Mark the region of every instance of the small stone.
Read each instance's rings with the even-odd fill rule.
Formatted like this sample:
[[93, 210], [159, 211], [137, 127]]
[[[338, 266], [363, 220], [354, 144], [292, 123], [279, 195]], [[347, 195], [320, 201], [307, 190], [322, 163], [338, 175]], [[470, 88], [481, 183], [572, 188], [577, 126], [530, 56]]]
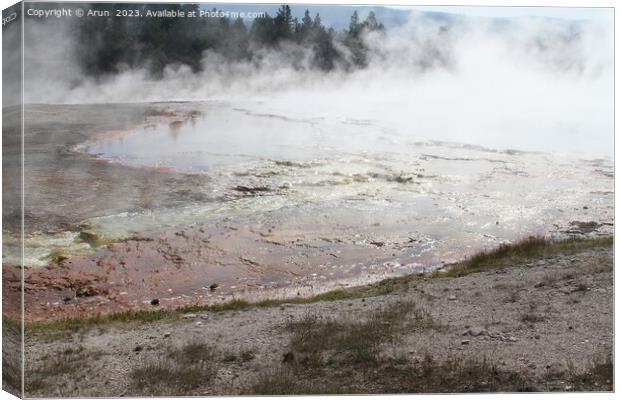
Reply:
[[534, 287], [535, 288], [540, 288], [545, 286], [545, 283], [543, 282], [539, 282], [535, 284]]
[[215, 283], [211, 285], [210, 284], [209, 289], [212, 291], [216, 290], [219, 286], [217, 283]]
[[508, 338], [508, 341], [512, 342], [516, 342], [517, 340], [515, 337], [511, 336]]
[[470, 343], [470, 340], [465, 339], [461, 341], [462, 346], [463, 345], [466, 345]]
[[288, 352], [283, 355], [283, 363], [289, 363], [294, 361], [295, 357], [293, 353], [292, 352]]
[[138, 352], [142, 351], [143, 347], [141, 345], [137, 345], [134, 349], [134, 352]]
[[203, 324], [203, 322], [202, 321], [199, 321], [195, 322], [195, 325], [198, 326], [202, 326]]
[[540, 340], [541, 336], [537, 334], [537, 335], [534, 336], [534, 338], [538, 340], [539, 338]]
[[454, 295], [450, 295], [448, 298], [448, 300], [453, 301], [457, 300], [456, 296]]
[[155, 306], [159, 305], [160, 301], [159, 303], [159, 299], [155, 298], [156, 299], [152, 299], [150, 302], [151, 305]]
[[191, 319], [196, 318], [196, 314], [190, 313], [188, 314], [183, 315], [183, 318], [186, 319]]
[[167, 338], [171, 336], [171, 333], [170, 332], [166, 332], [163, 334], [164, 338]]
[[468, 332], [472, 337], [476, 337], [481, 336], [489, 334], [488, 333], [485, 329], [477, 328], [470, 328]]

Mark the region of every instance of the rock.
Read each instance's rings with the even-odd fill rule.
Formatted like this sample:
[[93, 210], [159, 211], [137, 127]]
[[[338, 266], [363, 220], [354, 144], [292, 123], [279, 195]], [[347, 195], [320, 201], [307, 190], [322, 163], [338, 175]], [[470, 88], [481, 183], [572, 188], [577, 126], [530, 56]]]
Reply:
[[486, 335], [489, 333], [484, 329], [480, 328], [470, 328], [469, 331], [468, 330], [470, 336], [475, 337]]
[[171, 336], [171, 333], [170, 332], [166, 332], [163, 334], [164, 338], [167, 338]]
[[203, 322], [202, 321], [199, 321], [195, 322], [195, 325], [198, 326], [202, 326], [203, 324]]
[[186, 319], [192, 319], [197, 317], [197, 315], [192, 313], [187, 314], [183, 315], [183, 318]]
[[211, 285], [210, 284], [209, 289], [212, 291], [216, 290], [219, 286], [217, 283], [215, 283]]
[[288, 352], [283, 355], [283, 363], [290, 363], [294, 361], [295, 359], [294, 353], [290, 352]]
[[100, 289], [93, 286], [86, 286], [84, 287], [78, 287], [76, 290], [76, 297], [90, 297], [95, 296], [100, 294], [104, 294], [104, 291]]
[[539, 338], [540, 340], [541, 336], [537, 334], [537, 335], [534, 336], [534, 338], [538, 340]]
[[235, 187], [232, 190], [246, 194], [255, 195], [273, 191], [270, 188], [262, 186], [254, 187], [249, 187], [240, 185]]
[[466, 345], [470, 343], [470, 340], [465, 339], [461, 341], [462, 346], [463, 345]]
[[545, 286], [545, 283], [543, 282], [539, 282], [535, 284], [534, 287], [535, 288], [540, 288]]
[[515, 337], [511, 336], [506, 339], [511, 342], [517, 342], [517, 339]]
[[134, 349], [134, 352], [138, 352], [142, 351], [143, 347], [141, 345], [137, 345]]
[[546, 374], [552, 377], [558, 377], [562, 376], [563, 372], [562, 364], [558, 362], [554, 362], [545, 366], [546, 372]]
[[152, 299], [150, 302], [151, 305], [156, 306], [160, 304], [160, 303], [159, 299], [155, 298], [156, 299]]
[[457, 300], [456, 296], [454, 295], [450, 295], [448, 298], [448, 300], [453, 301]]

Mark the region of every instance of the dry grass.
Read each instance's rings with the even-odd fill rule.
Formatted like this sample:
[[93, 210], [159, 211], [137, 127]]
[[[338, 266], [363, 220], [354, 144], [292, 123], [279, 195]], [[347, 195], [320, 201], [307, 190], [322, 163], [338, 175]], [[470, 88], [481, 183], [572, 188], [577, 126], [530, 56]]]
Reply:
[[99, 352], [86, 351], [85, 347], [81, 346], [67, 347], [55, 354], [50, 354], [42, 358], [37, 366], [25, 373], [25, 391], [30, 394], [44, 388], [52, 386], [54, 382], [60, 379], [67, 378], [74, 380], [79, 380], [78, 374], [86, 372], [93, 361], [103, 355]]
[[6, 355], [3, 354], [2, 361], [2, 389], [11, 393], [17, 396], [21, 394], [21, 369], [12, 362], [8, 360]]
[[170, 349], [166, 357], [161, 357], [147, 362], [143, 362], [131, 371], [130, 376], [132, 387], [132, 393], [138, 395], [177, 395], [187, 393], [192, 393], [192, 391], [210, 383], [216, 375], [215, 362], [215, 353], [212, 347], [200, 342], [191, 342], [178, 349]]
[[554, 242], [538, 236], [534, 236], [509, 244], [503, 244], [493, 250], [480, 252], [463, 261], [450, 266], [447, 272], [436, 274], [434, 276], [457, 277], [473, 273], [504, 267], [507, 262], [518, 262], [534, 258], [544, 258], [552, 256], [559, 253], [566, 253], [594, 247], [609, 246], [613, 246], [613, 237], [581, 238], [573, 238], [561, 241]]
[[504, 302], [509, 303], [517, 303], [520, 299], [520, 294], [518, 290], [517, 289], [513, 289], [510, 293], [504, 300]]
[[346, 394], [338, 378], [333, 380], [325, 379], [314, 380], [302, 379], [289, 368], [281, 367], [271, 369], [261, 372], [252, 384], [249, 390], [249, 394], [256, 395], [285, 396], [296, 395], [312, 395], [335, 394]]
[[[428, 352], [423, 359], [413, 362], [406, 359], [398, 361], [383, 358], [373, 365], [339, 365], [334, 368], [314, 368], [300, 373], [291, 368], [280, 368], [262, 373], [250, 388], [250, 394], [273, 395], [281, 395], [331, 393], [354, 394], [423, 393], [539, 392], [544, 391], [613, 391], [613, 364], [610, 356], [604, 360], [595, 360], [586, 371], [576, 374], [567, 369], [560, 372], [556, 375], [539, 377], [526, 368], [519, 370], [510, 370], [503, 367], [491, 357], [463, 357], [455, 356], [442, 360], [436, 359]], [[329, 382], [330, 387], [325, 387], [325, 382]]]
[[376, 362], [381, 350], [381, 345], [387, 342], [396, 340], [404, 328], [413, 329], [427, 329], [437, 327], [430, 314], [427, 310], [416, 307], [413, 302], [396, 302], [364, 315], [350, 316], [338, 319], [334, 318], [321, 318], [315, 315], [309, 315], [299, 320], [288, 323], [286, 329], [292, 333], [291, 340], [291, 349], [300, 355], [302, 362], [306, 364], [310, 363], [319, 364], [326, 362], [369, 363]]
[[614, 370], [612, 354], [605, 357], [597, 357], [592, 360], [591, 364], [587, 370], [580, 373], [572, 373], [569, 378], [569, 382], [573, 385], [572, 390], [579, 391], [609, 391], [613, 390]]

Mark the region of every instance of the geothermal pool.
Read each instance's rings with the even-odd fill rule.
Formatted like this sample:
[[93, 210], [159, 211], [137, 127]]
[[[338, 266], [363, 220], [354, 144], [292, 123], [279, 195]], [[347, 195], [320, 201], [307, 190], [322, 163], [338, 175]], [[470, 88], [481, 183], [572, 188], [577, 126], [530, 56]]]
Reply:
[[436, 252], [436, 261], [458, 258], [465, 249], [478, 249], [532, 234], [559, 235], [567, 232], [578, 233], [584, 223], [595, 222], [594, 228], [582, 233], [610, 233], [613, 226], [613, 164], [607, 159], [586, 159], [567, 155], [488, 148], [479, 145], [436, 141], [414, 136], [376, 120], [362, 120], [324, 114], [313, 118], [287, 113], [265, 112], [264, 108], [248, 102], [242, 105], [221, 103], [203, 104], [187, 117], [144, 126], [121, 135], [81, 145], [78, 149], [99, 158], [136, 167], [154, 167], [210, 176], [211, 184], [204, 190], [210, 199], [181, 209], [155, 209], [147, 212], [104, 217], [93, 221], [93, 228], [105, 235], [113, 236], [168, 227], [214, 222], [227, 219], [243, 225], [277, 226], [279, 230], [298, 232], [299, 238], [324, 237], [351, 243], [356, 246], [405, 246], [407, 250], [395, 257], [394, 262], [416, 266], [416, 258], [426, 252]]
[[[58, 315], [148, 306], [150, 298], [158, 298], [165, 305], [205, 303], [239, 295], [249, 298], [313, 294], [327, 289], [376, 281], [382, 278], [435, 269], [501, 243], [533, 235], [557, 237], [613, 234], [613, 164], [610, 159], [485, 147], [481, 144], [431, 140], [376, 120], [319, 114], [311, 119], [300, 114], [269, 112], [250, 102], [240, 103], [157, 103], [157, 110], [118, 130], [95, 129], [88, 140], [69, 146], [68, 153], [55, 152], [58, 167], [27, 175], [42, 207], [37, 223], [47, 223], [46, 216], [68, 214], [73, 217], [49, 230], [36, 230], [26, 233], [24, 254], [29, 273], [26, 280], [33, 289], [26, 297], [32, 318], [47, 318], [51, 306]], [[3, 263], [19, 264], [19, 240], [5, 233]], [[77, 115], [71, 105], [53, 113], [42, 105], [48, 113], [37, 112], [44, 128], [50, 116]], [[76, 287], [86, 286], [87, 299], [63, 305], [58, 296], [75, 296]], [[57, 189], [62, 203], [50, 203], [39, 197]], [[91, 110], [104, 121], [105, 108]], [[65, 157], [86, 164], [66, 164]], [[215, 292], [208, 289], [214, 282], [219, 286]], [[44, 266], [49, 272], [36, 272]]]

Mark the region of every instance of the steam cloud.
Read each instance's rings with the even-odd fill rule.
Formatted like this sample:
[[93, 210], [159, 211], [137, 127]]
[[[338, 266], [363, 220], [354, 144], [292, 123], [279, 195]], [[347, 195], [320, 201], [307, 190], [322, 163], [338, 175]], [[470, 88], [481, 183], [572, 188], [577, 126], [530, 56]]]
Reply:
[[260, 107], [284, 114], [340, 117], [377, 121], [385, 128], [409, 137], [483, 144], [491, 147], [578, 153], [594, 156], [611, 156], [613, 149], [613, 23], [527, 18], [505, 20], [459, 17], [447, 21], [429, 17], [423, 13], [412, 13], [407, 25], [389, 28], [385, 35], [371, 33], [364, 38], [369, 50], [369, 67], [353, 71], [338, 69], [327, 73], [309, 67], [310, 51], [283, 44], [279, 50], [264, 50], [259, 61], [230, 63], [217, 54], [207, 51], [203, 58], [203, 71], [194, 74], [188, 66], [168, 65], [161, 80], [150, 77], [146, 68], [127, 69], [116, 75], [97, 80], [83, 75], [73, 54], [74, 42], [70, 26], [26, 20], [26, 78], [25, 101], [35, 103], [88, 103], [226, 99], [230, 101], [264, 101]]

